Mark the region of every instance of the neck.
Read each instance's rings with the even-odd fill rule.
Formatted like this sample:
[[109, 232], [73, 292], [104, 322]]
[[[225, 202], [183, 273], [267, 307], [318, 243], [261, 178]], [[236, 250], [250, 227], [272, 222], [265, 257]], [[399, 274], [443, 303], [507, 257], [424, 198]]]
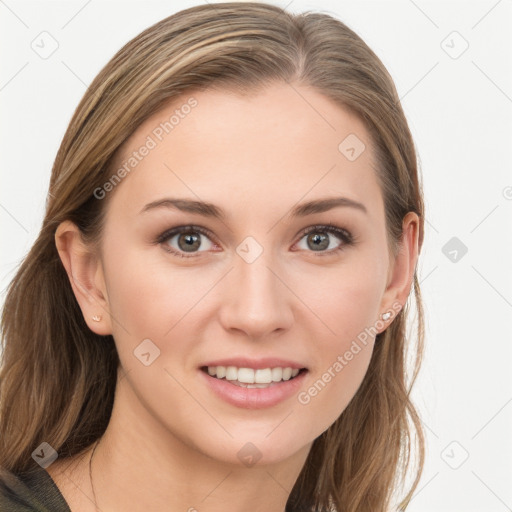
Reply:
[[[274, 464], [246, 466], [239, 462], [219, 461], [207, 455], [178, 435], [172, 433], [140, 403], [125, 378], [116, 388], [116, 398], [109, 425], [95, 452], [92, 466], [94, 488], [98, 509], [127, 512], [145, 510], [170, 510], [224, 512], [228, 503], [230, 512], [254, 511], [284, 512], [287, 500], [305, 462], [311, 446], [307, 445], [287, 459]], [[203, 435], [208, 436], [208, 429], [214, 427], [205, 423]]]

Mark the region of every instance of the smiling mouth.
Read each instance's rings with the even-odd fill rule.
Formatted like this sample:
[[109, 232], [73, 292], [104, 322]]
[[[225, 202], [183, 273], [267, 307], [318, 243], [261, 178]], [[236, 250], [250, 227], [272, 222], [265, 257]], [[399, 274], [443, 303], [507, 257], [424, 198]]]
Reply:
[[266, 388], [275, 386], [287, 381], [294, 380], [297, 376], [309, 371], [305, 368], [300, 369], [288, 367], [278, 367], [261, 369], [243, 368], [239, 368], [232, 366], [204, 366], [199, 369], [211, 377], [228, 382], [233, 385], [246, 388]]

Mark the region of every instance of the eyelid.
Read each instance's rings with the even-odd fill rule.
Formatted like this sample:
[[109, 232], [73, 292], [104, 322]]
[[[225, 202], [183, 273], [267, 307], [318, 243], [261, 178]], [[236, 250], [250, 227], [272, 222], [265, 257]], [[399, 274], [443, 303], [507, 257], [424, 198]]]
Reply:
[[212, 239], [212, 241], [215, 241], [215, 237], [211, 231], [206, 228], [200, 226], [194, 225], [181, 225], [166, 230], [161, 234], [157, 237], [156, 242], [162, 243], [168, 239], [172, 236], [183, 233], [188, 232], [198, 232]]
[[333, 233], [347, 243], [351, 243], [354, 239], [353, 235], [347, 229], [339, 227], [330, 223], [328, 224], [318, 224], [310, 226], [304, 229], [299, 233], [302, 237], [305, 235], [315, 231]]

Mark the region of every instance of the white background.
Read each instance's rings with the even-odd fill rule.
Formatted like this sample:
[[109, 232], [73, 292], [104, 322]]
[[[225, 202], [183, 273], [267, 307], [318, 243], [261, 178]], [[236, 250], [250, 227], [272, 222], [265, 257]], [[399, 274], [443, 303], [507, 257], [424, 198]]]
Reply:
[[[422, 167], [426, 205], [426, 239], [419, 266], [425, 305], [427, 326], [425, 362], [414, 393], [427, 433], [427, 462], [421, 482], [409, 509], [413, 512], [448, 511], [502, 512], [512, 509], [512, 344], [510, 324], [512, 319], [512, 221], [512, 6], [510, 0], [469, 1], [306, 1], [272, 2], [293, 12], [313, 10], [331, 13], [357, 32], [380, 57], [395, 80], [414, 137]], [[202, 1], [150, 2], [67, 1], [63, 2], [0, 0], [0, 100], [1, 104], [0, 163], [1, 182], [0, 199], [1, 252], [0, 271], [2, 298], [18, 264], [33, 242], [41, 225], [51, 166], [71, 115], [91, 80], [121, 46], [145, 28], [183, 8], [198, 5]], [[58, 49], [45, 60], [32, 49], [45, 30], [58, 42]], [[450, 253], [452, 246], [442, 249], [454, 236], [469, 249], [465, 255]]]

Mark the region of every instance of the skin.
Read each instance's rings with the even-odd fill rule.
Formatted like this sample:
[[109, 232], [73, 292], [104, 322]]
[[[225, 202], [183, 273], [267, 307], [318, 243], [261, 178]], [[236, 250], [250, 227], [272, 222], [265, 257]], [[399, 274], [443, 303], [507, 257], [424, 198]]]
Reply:
[[[198, 367], [207, 360], [234, 356], [291, 358], [309, 368], [301, 391], [306, 390], [328, 370], [364, 329], [375, 325], [382, 313], [404, 304], [410, 291], [418, 253], [418, 217], [410, 212], [404, 219], [403, 247], [395, 259], [388, 250], [382, 194], [375, 175], [372, 143], [363, 122], [310, 87], [295, 85], [273, 84], [251, 96], [211, 90], [192, 94], [199, 104], [107, 195], [105, 228], [99, 251], [83, 243], [75, 226], [66, 220], [57, 230], [55, 242], [87, 324], [97, 334], [113, 334], [121, 362], [112, 418], [93, 458], [93, 480], [100, 511], [178, 510], [217, 512], [223, 510], [281, 512], [311, 448], [312, 442], [338, 418], [361, 384], [373, 350], [374, 338], [307, 404], [300, 404], [296, 395], [270, 408], [251, 410], [236, 407], [215, 396], [198, 376]], [[47, 469], [72, 508], [83, 511], [94, 510], [88, 472], [90, 449], [69, 460], [58, 460]], [[179, 235], [161, 244], [153, 241], [168, 228], [193, 224], [212, 231], [212, 240], [201, 234], [201, 247], [187, 259], [166, 252], [165, 245], [178, 248]], [[146, 204], [166, 197], [178, 197], [211, 202], [226, 210], [226, 219], [220, 220], [162, 207], [140, 213]], [[365, 205], [367, 213], [351, 207], [341, 207], [299, 218], [287, 216], [296, 203], [333, 196], [347, 197]], [[190, 97], [190, 93], [149, 118], [122, 147], [116, 165], [141, 146], [154, 129]], [[330, 245], [318, 252], [301, 230], [311, 226], [331, 223], [352, 233], [356, 242], [333, 252], [344, 241], [329, 233]], [[367, 146], [355, 161], [349, 161], [337, 147], [352, 132]], [[160, 348], [160, 356], [145, 367], [132, 352], [147, 337]], [[254, 262], [248, 263], [236, 253], [237, 246], [251, 235], [264, 250]], [[236, 453], [249, 441], [261, 452], [261, 459], [251, 468], [241, 463]], [[381, 332], [393, 320], [377, 324]], [[102, 315], [101, 322], [92, 321], [93, 315]]]

